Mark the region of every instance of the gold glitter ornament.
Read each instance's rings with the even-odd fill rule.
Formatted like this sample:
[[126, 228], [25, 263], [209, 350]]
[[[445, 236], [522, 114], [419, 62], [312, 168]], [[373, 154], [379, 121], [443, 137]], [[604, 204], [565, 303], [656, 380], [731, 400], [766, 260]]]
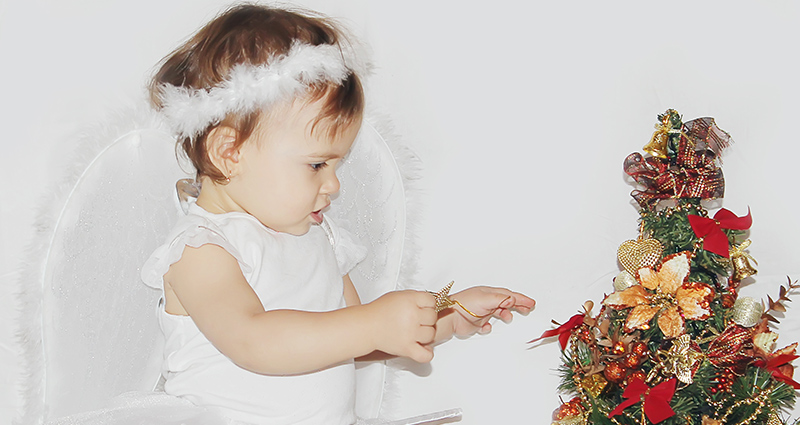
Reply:
[[570, 417], [562, 420], [558, 420], [551, 423], [551, 425], [587, 425], [588, 423], [585, 415], [580, 415], [578, 416]]
[[655, 125], [656, 130], [653, 134], [650, 141], [643, 147], [643, 150], [655, 157], [666, 159], [668, 156], [668, 151], [667, 146], [669, 139], [669, 134], [674, 133], [680, 133], [680, 130], [672, 129], [670, 118], [672, 114], [677, 114], [677, 111], [669, 108], [662, 117], [661, 123]]
[[600, 373], [598, 373], [585, 377], [581, 382], [581, 387], [587, 392], [594, 398], [597, 398], [600, 394], [607, 386], [608, 382]]
[[651, 238], [645, 239], [641, 239], [634, 240], [629, 240], [622, 243], [618, 249], [618, 260], [623, 267], [630, 275], [635, 276], [639, 269], [652, 267], [658, 263], [663, 252], [663, 247], [659, 241]]
[[438, 313], [445, 309], [456, 305], [462, 308], [468, 314], [478, 319], [482, 319], [490, 316], [507, 300], [511, 298], [511, 296], [506, 297], [496, 308], [487, 314], [483, 315], [478, 315], [469, 310], [457, 300], [451, 299], [449, 296], [449, 292], [452, 288], [454, 281], [452, 281], [439, 291], [438, 292], [426, 291], [430, 294], [434, 296], [436, 305], [434, 310]]
[[615, 291], [620, 292], [638, 283], [634, 276], [626, 270], [622, 270], [617, 276], [614, 280], [613, 284]]
[[761, 302], [750, 297], [739, 297], [735, 302], [732, 311], [732, 320], [739, 325], [748, 328], [752, 327], [761, 322], [761, 317], [764, 312], [764, 307]]
[[580, 397], [575, 397], [568, 402], [564, 403], [553, 412], [552, 419], [554, 420], [551, 425], [587, 425], [587, 413], [584, 407], [581, 403]]
[[758, 271], [750, 264], [750, 260], [757, 265], [757, 261], [748, 253], [744, 251], [751, 244], [751, 240], [746, 240], [742, 244], [730, 248], [729, 253], [730, 258], [734, 271], [733, 275], [734, 279], [740, 281], [748, 277], [755, 275]]
[[636, 354], [642, 357], [646, 357], [649, 353], [649, 348], [648, 350], [647, 344], [641, 341], [637, 341], [632, 344], [631, 352]]
[[560, 420], [576, 416], [582, 413], [583, 410], [578, 401], [573, 400], [562, 404], [554, 413], [554, 419]]
[[653, 381], [660, 371], [663, 376], [674, 376], [681, 382], [685, 384], [691, 384], [693, 381], [693, 375], [700, 362], [703, 358], [703, 354], [694, 350], [691, 344], [691, 338], [689, 334], [684, 334], [674, 340], [671, 348], [666, 351], [660, 350], [656, 356], [658, 363], [651, 371], [647, 380], [649, 382]]
[[427, 291], [434, 296], [436, 304], [435, 309], [437, 313], [456, 304], [455, 302], [449, 298], [449, 292], [454, 284], [454, 281], [452, 281], [439, 291], [434, 293], [435, 292]]
[[629, 353], [623, 357], [622, 362], [623, 365], [630, 369], [634, 369], [638, 367], [642, 361], [642, 357], [633, 353]]
[[627, 373], [627, 369], [621, 364], [617, 362], [608, 362], [603, 372], [605, 379], [611, 382], [617, 383], [621, 383], [624, 379]]

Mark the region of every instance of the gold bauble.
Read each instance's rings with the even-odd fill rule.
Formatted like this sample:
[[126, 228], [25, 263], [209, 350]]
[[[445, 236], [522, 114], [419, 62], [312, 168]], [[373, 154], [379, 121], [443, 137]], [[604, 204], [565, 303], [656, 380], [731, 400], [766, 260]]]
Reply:
[[764, 312], [764, 308], [761, 302], [750, 297], [739, 297], [734, 304], [732, 311], [732, 320], [737, 324], [747, 328], [752, 327], [761, 322], [761, 317]]
[[620, 292], [638, 283], [633, 275], [627, 271], [623, 270], [617, 276], [613, 281], [613, 285], [616, 292]]

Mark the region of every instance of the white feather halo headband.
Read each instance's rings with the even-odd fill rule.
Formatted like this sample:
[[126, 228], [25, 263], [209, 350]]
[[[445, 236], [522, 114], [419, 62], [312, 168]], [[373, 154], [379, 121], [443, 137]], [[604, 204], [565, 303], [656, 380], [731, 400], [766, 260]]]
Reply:
[[162, 85], [160, 95], [162, 106], [160, 112], [168, 124], [179, 138], [195, 137], [209, 126], [218, 123], [232, 112], [248, 113], [271, 105], [281, 100], [295, 96], [315, 83], [328, 82], [336, 84], [341, 83], [351, 71], [357, 75], [364, 75], [367, 71], [367, 63], [360, 62], [352, 46], [327, 44], [317, 45], [295, 43], [286, 55], [276, 57], [267, 64], [257, 66], [249, 65], [236, 65], [231, 71], [227, 79], [220, 84], [209, 89], [194, 89], [166, 84]]

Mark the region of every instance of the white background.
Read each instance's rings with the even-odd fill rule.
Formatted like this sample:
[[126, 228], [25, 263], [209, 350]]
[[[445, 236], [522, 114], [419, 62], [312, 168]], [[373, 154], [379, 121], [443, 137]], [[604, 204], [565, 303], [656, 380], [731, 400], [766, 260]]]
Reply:
[[[758, 298], [775, 293], [787, 275], [800, 277], [797, 177], [798, 154], [800, 8], [792, 1], [643, 2], [639, 1], [420, 1], [313, 0], [301, 4], [342, 19], [373, 48], [376, 71], [368, 86], [371, 105], [389, 114], [402, 138], [419, 154], [425, 168], [419, 233], [421, 281], [432, 290], [456, 279], [456, 289], [479, 284], [507, 286], [534, 296], [540, 304], [529, 317], [518, 317], [512, 325], [497, 324], [492, 335], [442, 344], [426, 376], [403, 374], [398, 412], [409, 415], [454, 407], [465, 409], [464, 424], [511, 423], [547, 424], [555, 407], [559, 350], [554, 342], [531, 348], [525, 343], [550, 327], [550, 318], [564, 322], [586, 299], [601, 300], [616, 272], [616, 247], [636, 235], [637, 209], [631, 204], [621, 166], [623, 158], [648, 142], [657, 114], [674, 107], [688, 119], [711, 115], [737, 141], [724, 157], [727, 191], [724, 206], [741, 215], [752, 209], [751, 253], [759, 262], [757, 283], [742, 290]], [[0, 0], [0, 104], [3, 108], [0, 146], [0, 425], [19, 408], [17, 349], [12, 337], [13, 293], [23, 248], [32, 237], [37, 206], [55, 189], [75, 134], [138, 94], [156, 62], [228, 3], [220, 0], [125, 1], [79, 0]], [[781, 325], [780, 347], [800, 339], [800, 313], [795, 305]]]

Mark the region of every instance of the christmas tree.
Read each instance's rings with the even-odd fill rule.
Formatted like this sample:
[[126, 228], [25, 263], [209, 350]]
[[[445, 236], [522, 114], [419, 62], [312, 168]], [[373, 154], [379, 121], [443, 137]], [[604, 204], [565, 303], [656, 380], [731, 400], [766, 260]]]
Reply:
[[729, 135], [718, 127], [713, 118], [701, 118], [686, 122], [674, 109], [659, 115], [655, 133], [642, 154], [634, 152], [624, 160], [624, 170], [640, 187], [631, 194], [640, 207], [639, 238], [623, 242], [618, 250], [618, 260], [623, 269], [613, 281], [613, 292], [604, 299], [596, 315], [592, 314], [593, 302], [587, 301], [582, 312], [536, 339], [557, 336], [562, 352], [560, 391], [573, 397], [553, 413], [553, 425], [593, 424], [679, 425], [759, 424], [776, 425], [789, 423], [781, 414], [793, 406], [799, 384], [792, 379], [797, 343], [775, 351], [776, 333], [771, 330], [779, 323], [772, 313], [785, 311], [784, 304], [800, 285], [789, 280], [775, 299], [767, 296], [767, 303], [736, 295], [741, 281], [755, 274], [754, 260], [746, 250], [750, 243], [746, 237], [752, 222], [749, 210], [743, 217], [721, 208], [711, 218], [702, 201], [723, 198], [724, 180], [718, 161], [720, 153], [732, 143]]

